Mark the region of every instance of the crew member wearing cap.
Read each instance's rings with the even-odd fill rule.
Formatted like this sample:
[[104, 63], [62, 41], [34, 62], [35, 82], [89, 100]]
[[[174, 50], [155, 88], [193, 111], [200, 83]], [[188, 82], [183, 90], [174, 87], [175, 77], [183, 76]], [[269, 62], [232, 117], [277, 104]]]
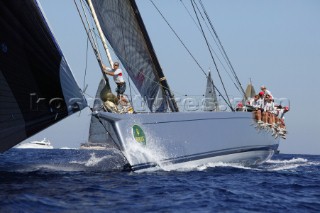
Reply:
[[261, 106], [258, 108], [263, 109], [264, 107], [265, 102], [264, 99], [264, 92], [261, 91], [261, 93], [260, 91], [258, 95], [259, 99], [257, 101], [259, 106]]
[[119, 68], [119, 64], [118, 62], [114, 62], [113, 64], [113, 68], [112, 69], [103, 65], [103, 71], [108, 75], [113, 76], [114, 80], [117, 85], [116, 91], [117, 93], [118, 98], [120, 99], [121, 96], [121, 99], [126, 89], [126, 84], [123, 77], [123, 73], [122, 69]]
[[264, 96], [268, 95], [272, 98], [270, 99], [273, 99], [273, 96], [269, 90], [267, 90], [267, 89], [263, 84], [261, 87], [261, 90], [264, 94]]

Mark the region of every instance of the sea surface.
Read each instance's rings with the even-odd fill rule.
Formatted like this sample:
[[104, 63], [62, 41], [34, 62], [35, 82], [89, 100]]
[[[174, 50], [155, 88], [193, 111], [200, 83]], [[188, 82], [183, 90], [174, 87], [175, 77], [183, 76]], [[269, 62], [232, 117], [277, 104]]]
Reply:
[[30, 149], [12, 149], [0, 155], [0, 212], [140, 212], [320, 212], [320, 155], [300, 155], [278, 154], [264, 164], [256, 167], [246, 167], [241, 165], [217, 163], [193, 168], [189, 168], [167, 171], [162, 170], [139, 172], [125, 172], [121, 171], [124, 160], [116, 150], [100, 151], [68, 149], [38, 150]]

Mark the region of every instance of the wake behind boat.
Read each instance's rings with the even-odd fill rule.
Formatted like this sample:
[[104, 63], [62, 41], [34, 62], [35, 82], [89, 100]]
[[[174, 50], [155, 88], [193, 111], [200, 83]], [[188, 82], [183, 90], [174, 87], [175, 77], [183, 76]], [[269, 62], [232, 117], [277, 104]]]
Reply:
[[50, 141], [48, 139], [44, 138], [43, 140], [39, 141], [33, 141], [26, 143], [21, 144], [17, 146], [16, 147], [16, 148], [21, 149], [53, 149], [53, 146], [52, 146]]

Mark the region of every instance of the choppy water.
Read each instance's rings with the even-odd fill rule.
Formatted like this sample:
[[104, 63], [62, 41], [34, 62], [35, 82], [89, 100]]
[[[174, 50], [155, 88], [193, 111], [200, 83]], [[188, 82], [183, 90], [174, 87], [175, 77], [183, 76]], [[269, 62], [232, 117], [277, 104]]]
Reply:
[[320, 156], [279, 154], [263, 165], [252, 168], [239, 165], [219, 163], [181, 170], [169, 171], [157, 171], [137, 173], [133, 172], [121, 172], [120, 168], [124, 161], [113, 151], [65, 150], [58, 149], [50, 150], [32, 150], [13, 149], [0, 155], [0, 212], [320, 212]]

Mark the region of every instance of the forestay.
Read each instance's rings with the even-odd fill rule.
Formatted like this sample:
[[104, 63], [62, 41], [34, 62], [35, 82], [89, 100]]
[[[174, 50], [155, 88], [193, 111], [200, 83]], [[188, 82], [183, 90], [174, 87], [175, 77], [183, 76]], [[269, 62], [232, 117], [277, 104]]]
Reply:
[[1, 31], [0, 36], [0, 151], [5, 151], [18, 143], [57, 122], [71, 114], [84, 108], [87, 104], [78, 86], [62, 53], [51, 32], [36, 0], [21, 0], [17, 1], [5, 0], [0, 2], [0, 27]]
[[[100, 144], [111, 145], [111, 143], [109, 143], [111, 139], [109, 134], [107, 134], [104, 125], [111, 125], [106, 123], [102, 126], [100, 122], [104, 122], [99, 120], [96, 116], [91, 116], [89, 131], [89, 135], [88, 142], [89, 145]], [[93, 105], [93, 111], [99, 111], [103, 105], [100, 98], [100, 94], [104, 87], [106, 83], [103, 77], [100, 81], [96, 94], [95, 99]]]

